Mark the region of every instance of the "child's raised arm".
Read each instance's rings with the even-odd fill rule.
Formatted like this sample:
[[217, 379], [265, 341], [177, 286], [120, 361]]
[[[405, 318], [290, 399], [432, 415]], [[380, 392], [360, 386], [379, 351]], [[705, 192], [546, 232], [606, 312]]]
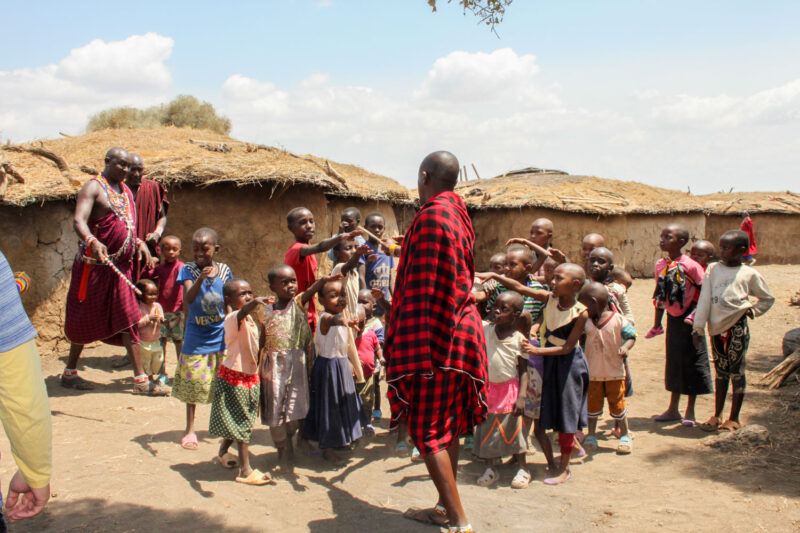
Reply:
[[275, 302], [275, 297], [255, 297], [250, 301], [244, 304], [241, 309], [237, 313], [237, 323], [240, 328], [242, 322], [247, 316], [255, 311], [259, 305], [265, 305], [270, 304]]
[[215, 262], [214, 264], [204, 267], [196, 280], [184, 280], [184, 301], [188, 304], [193, 303], [197, 296], [201, 287], [201, 282], [208, 278], [213, 278], [219, 274], [219, 270]]
[[309, 288], [300, 295], [301, 304], [304, 307], [309, 304], [315, 294], [319, 292], [319, 291], [326, 282], [335, 281], [342, 279], [342, 274], [336, 274], [334, 275], [324, 276], [315, 281]]
[[343, 265], [341, 270], [342, 274], [348, 274], [349, 272], [358, 268], [360, 264], [360, 260], [362, 256], [372, 254], [372, 249], [366, 244], [364, 244], [359, 246], [347, 262]]
[[306, 245], [300, 248], [299, 255], [301, 259], [309, 255], [325, 252], [331, 249], [340, 242], [357, 236], [361, 234], [361, 230], [356, 230], [349, 233], [341, 233], [333, 236], [327, 239], [325, 239], [313, 245]]
[[527, 354], [545, 356], [557, 356], [564, 355], [571, 352], [579, 342], [581, 336], [584, 332], [585, 325], [588, 318], [588, 312], [584, 310], [578, 317], [572, 330], [565, 344], [561, 346], [543, 347], [533, 347], [528, 341], [524, 341], [523, 348]]
[[483, 280], [493, 279], [508, 289], [515, 291], [524, 296], [529, 296], [540, 301], [547, 301], [550, 294], [548, 291], [530, 288], [510, 278], [491, 272], [486, 273], [476, 273], [476, 277]]

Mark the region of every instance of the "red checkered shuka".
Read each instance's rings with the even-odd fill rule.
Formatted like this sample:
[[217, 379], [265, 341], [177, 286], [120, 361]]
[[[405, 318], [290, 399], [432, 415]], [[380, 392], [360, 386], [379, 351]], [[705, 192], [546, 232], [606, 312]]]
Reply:
[[[440, 422], [450, 428], [465, 427], [483, 420], [486, 410], [484, 387], [487, 377], [487, 361], [482, 324], [471, 292], [474, 275], [473, 249], [475, 236], [472, 224], [462, 199], [454, 192], [443, 192], [430, 199], [418, 212], [405, 236], [398, 267], [386, 344], [388, 394], [394, 419], [418, 415], [424, 418], [443, 407], [453, 407], [455, 411], [441, 414], [450, 421]], [[413, 428], [418, 421], [408, 420], [413, 439]], [[446, 398], [454, 394], [458, 397]]]

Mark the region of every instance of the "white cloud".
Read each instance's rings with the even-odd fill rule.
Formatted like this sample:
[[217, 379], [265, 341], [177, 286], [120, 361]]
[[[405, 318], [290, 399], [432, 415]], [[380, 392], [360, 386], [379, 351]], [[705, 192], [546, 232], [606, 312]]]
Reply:
[[320, 0], [315, 3], [315, 7], [321, 8], [325, 8], [333, 6], [333, 0]]
[[38, 67], [17, 69], [0, 73], [0, 135], [16, 140], [55, 135], [60, 131], [76, 132], [81, 130], [90, 114], [108, 107], [123, 105], [150, 105], [156, 100], [161, 99], [173, 80], [165, 62], [170, 57], [174, 43], [172, 39], [153, 33], [134, 35], [124, 40], [107, 42], [95, 40], [82, 47], [74, 49], [58, 63]]

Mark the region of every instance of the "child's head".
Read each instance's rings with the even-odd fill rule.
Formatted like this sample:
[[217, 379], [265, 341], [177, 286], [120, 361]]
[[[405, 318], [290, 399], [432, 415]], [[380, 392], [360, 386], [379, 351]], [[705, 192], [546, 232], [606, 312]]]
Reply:
[[661, 250], [673, 254], [679, 254], [681, 250], [689, 240], [690, 236], [688, 230], [679, 224], [670, 224], [663, 229], [660, 235], [659, 244]]
[[614, 260], [613, 253], [608, 248], [600, 246], [594, 249], [588, 254], [588, 261], [589, 275], [592, 280], [603, 283], [609, 278], [611, 272], [614, 268]]
[[363, 334], [367, 318], [366, 313], [365, 307], [362, 305], [358, 305], [356, 314], [357, 326], [356, 330], [359, 337]]
[[173, 263], [179, 258], [181, 250], [181, 241], [177, 236], [171, 235], [167, 235], [162, 238], [159, 244], [162, 256], [163, 262], [168, 263]]
[[298, 207], [291, 210], [287, 215], [287, 225], [289, 230], [294, 234], [296, 241], [307, 243], [314, 237], [315, 231], [315, 224], [314, 217], [310, 210], [304, 207]]
[[524, 302], [524, 298], [518, 293], [510, 290], [501, 293], [496, 299], [492, 310], [493, 320], [496, 326], [506, 326], [513, 325], [522, 313]]
[[343, 263], [348, 261], [354, 254], [358, 246], [357, 242], [353, 239], [348, 239], [337, 242], [333, 249], [335, 259], [337, 263]]
[[358, 294], [358, 304], [364, 308], [366, 315], [366, 319], [368, 320], [372, 318], [376, 304], [376, 301], [370, 289], [361, 289]]
[[625, 287], [626, 291], [632, 286], [633, 280], [632, 276], [627, 271], [623, 269], [616, 265], [611, 272], [611, 276], [610, 276], [613, 281], [622, 285]]
[[269, 288], [276, 296], [279, 301], [284, 302], [290, 300], [296, 296], [298, 291], [298, 285], [296, 273], [292, 267], [284, 264], [273, 267], [268, 273], [268, 280]]
[[193, 235], [192, 244], [193, 255], [196, 263], [201, 269], [211, 265], [213, 261], [213, 255], [219, 250], [218, 237], [217, 233], [212, 228], [204, 227], [197, 230]]
[[386, 227], [385, 217], [380, 213], [376, 212], [372, 212], [366, 216], [365, 223], [365, 228], [371, 233], [380, 239], [383, 238]]
[[158, 287], [155, 282], [149, 279], [141, 279], [136, 284], [136, 286], [142, 294], [137, 294], [137, 298], [142, 302], [149, 305], [157, 301], [158, 297]]
[[532, 224], [530, 230], [530, 240], [536, 244], [544, 248], [549, 247], [553, 236], [554, 228], [552, 221], [546, 218], [538, 218]]
[[690, 255], [691, 258], [705, 268], [707, 267], [714, 257], [715, 251], [713, 244], [706, 240], [699, 240], [694, 242], [691, 248]]
[[749, 238], [746, 232], [739, 230], [731, 230], [726, 232], [720, 237], [719, 246], [719, 256], [721, 261], [728, 266], [736, 266], [742, 263], [742, 256], [746, 254], [749, 247]]
[[343, 231], [348, 233], [356, 230], [361, 220], [361, 212], [355, 207], [347, 207], [342, 213], [340, 217], [340, 225]]
[[742, 217], [743, 219], [747, 219], [750, 218], [750, 214], [749, 211], [745, 210], [743, 211], [742, 212]]
[[319, 302], [328, 313], [333, 314], [338, 314], [345, 310], [346, 304], [346, 298], [344, 292], [344, 286], [340, 280], [331, 280], [325, 282], [318, 293], [318, 298]]
[[589, 255], [594, 249], [605, 246], [604, 237], [597, 233], [589, 233], [583, 238], [582, 243], [582, 257], [584, 264], [588, 264]]
[[492, 255], [489, 261], [489, 269], [490, 271], [500, 275], [506, 275], [506, 261], [507, 253], [497, 253]]
[[253, 300], [253, 292], [249, 283], [242, 279], [235, 278], [226, 282], [223, 286], [223, 295], [225, 304], [229, 306], [234, 310], [239, 310], [247, 303]]
[[549, 286], [552, 286], [555, 270], [559, 263], [550, 257], [548, 257], [543, 264], [543, 275], [545, 283]]
[[552, 288], [552, 292], [555, 297], [575, 297], [578, 293], [586, 280], [586, 276], [583, 268], [576, 264], [570, 263], [564, 263], [557, 266], [554, 273]]
[[506, 255], [506, 275], [510, 278], [520, 282], [525, 282], [532, 269], [534, 258], [533, 252], [529, 248], [518, 245], [510, 247]]
[[608, 307], [608, 291], [604, 285], [594, 281], [590, 281], [584, 285], [579, 294], [578, 301], [586, 306], [589, 317], [596, 320]]

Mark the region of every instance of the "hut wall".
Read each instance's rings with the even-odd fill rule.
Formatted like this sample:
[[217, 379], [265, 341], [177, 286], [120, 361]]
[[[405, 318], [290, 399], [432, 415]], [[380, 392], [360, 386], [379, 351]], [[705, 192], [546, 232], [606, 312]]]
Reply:
[[[752, 215], [758, 250], [757, 258], [759, 263], [795, 264], [800, 263], [800, 248], [795, 244], [800, 242], [800, 216], [789, 214], [775, 214], [765, 213]], [[739, 228], [742, 220], [739, 215], [708, 215], [706, 238], [717, 246], [719, 238], [725, 231]]]

